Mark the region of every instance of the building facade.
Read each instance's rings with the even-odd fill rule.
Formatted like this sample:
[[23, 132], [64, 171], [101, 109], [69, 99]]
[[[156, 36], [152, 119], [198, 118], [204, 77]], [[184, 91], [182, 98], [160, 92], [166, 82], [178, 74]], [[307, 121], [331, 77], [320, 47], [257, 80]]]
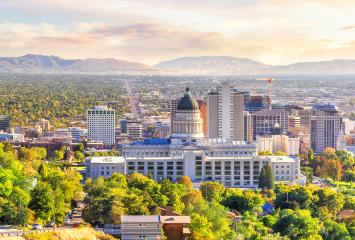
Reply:
[[230, 139], [236, 141], [244, 141], [244, 97], [243, 93], [237, 91], [231, 84], [227, 83], [221, 83], [223, 84], [217, 87], [217, 92], [210, 92], [207, 97], [207, 116], [208, 134], [208, 138], [217, 138]]
[[280, 128], [281, 133], [286, 134], [288, 131], [288, 112], [284, 110], [264, 110], [262, 111], [255, 112], [252, 114], [253, 126], [253, 139], [256, 139], [256, 135], [268, 134], [272, 134], [276, 124], [278, 128]]
[[92, 140], [98, 141], [102, 141], [106, 148], [115, 147], [115, 109], [108, 109], [107, 106], [96, 106], [92, 109], [87, 110], [87, 131], [88, 129], [87, 137]]
[[342, 118], [339, 111], [336, 106], [327, 104], [329, 105], [316, 105], [312, 108], [311, 112], [310, 125], [311, 143], [311, 147], [316, 154], [322, 153], [325, 148], [328, 147], [336, 148], [337, 140], [340, 132], [341, 126]]

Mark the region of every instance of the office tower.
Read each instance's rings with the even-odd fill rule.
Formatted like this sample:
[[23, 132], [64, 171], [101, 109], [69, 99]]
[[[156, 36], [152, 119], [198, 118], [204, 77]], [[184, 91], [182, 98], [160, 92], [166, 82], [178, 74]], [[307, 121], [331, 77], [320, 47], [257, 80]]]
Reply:
[[172, 134], [174, 130], [173, 127], [173, 121], [175, 117], [176, 111], [177, 106], [179, 101], [180, 101], [180, 98], [174, 97], [170, 100], [170, 130]]
[[311, 136], [311, 147], [314, 151], [317, 154], [321, 153], [327, 147], [336, 148], [337, 139], [341, 128], [342, 118], [338, 109], [335, 105], [326, 104], [328, 105], [315, 105], [311, 110], [310, 126]]
[[293, 134], [299, 134], [301, 130], [300, 123], [300, 118], [299, 116], [291, 115], [290, 117], [289, 115], [288, 130], [289, 132]]
[[87, 133], [88, 138], [97, 141], [102, 141], [105, 148], [115, 147], [115, 109], [110, 109], [106, 106], [96, 106], [92, 109], [87, 110], [87, 123], [88, 135]]
[[134, 119], [130, 119], [126, 121], [126, 128], [128, 137], [134, 140], [142, 139], [143, 137], [143, 126], [141, 121]]
[[244, 105], [245, 111], [252, 112], [250, 113], [255, 112], [263, 110], [266, 110], [270, 108], [271, 100], [269, 96], [257, 95], [250, 95], [250, 93], [248, 92], [242, 92], [242, 93], [244, 96]]
[[253, 140], [253, 129], [252, 120], [252, 116], [249, 112], [245, 111], [244, 112], [244, 141], [248, 141], [249, 142]]
[[202, 129], [205, 137], [206, 135], [207, 137], [207, 104], [205, 99], [203, 100], [196, 100], [199, 106], [200, 114], [200, 116], [202, 120]]
[[0, 130], [4, 131], [8, 131], [10, 127], [10, 117], [6, 115], [0, 115]]
[[212, 139], [220, 137], [219, 136], [219, 103], [218, 99], [219, 97], [218, 92], [210, 92], [207, 97], [207, 137]]
[[[209, 92], [207, 99], [207, 110], [208, 138], [219, 138], [228, 139], [236, 141], [244, 141], [244, 97], [243, 93], [237, 91], [230, 83], [224, 83], [217, 88], [217, 92]], [[216, 134], [218, 129], [218, 135]]]
[[285, 134], [288, 132], [288, 112], [284, 110], [265, 110], [261, 111], [255, 112], [252, 114], [253, 122], [253, 139], [256, 139], [256, 135], [269, 134], [273, 133], [275, 130], [280, 131], [280, 133]]

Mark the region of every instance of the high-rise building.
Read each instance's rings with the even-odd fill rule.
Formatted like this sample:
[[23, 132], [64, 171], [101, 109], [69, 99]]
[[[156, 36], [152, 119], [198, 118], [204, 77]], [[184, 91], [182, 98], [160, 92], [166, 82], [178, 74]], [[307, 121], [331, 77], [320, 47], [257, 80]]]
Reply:
[[200, 114], [200, 116], [202, 120], [202, 129], [205, 137], [206, 135], [207, 137], [207, 114], [206, 116], [207, 112], [207, 105], [205, 100], [196, 100], [199, 106]]
[[69, 127], [68, 129], [71, 134], [73, 141], [80, 141], [81, 139], [81, 137], [85, 137], [85, 136], [87, 132], [87, 131], [88, 130], [77, 127]]
[[252, 116], [248, 111], [244, 111], [244, 141], [250, 142], [253, 141], [253, 129], [252, 120]]
[[6, 115], [0, 115], [0, 130], [7, 131], [9, 130], [10, 126], [10, 117]]
[[219, 103], [218, 99], [219, 95], [218, 92], [210, 92], [207, 97], [207, 137], [215, 139], [215, 138], [219, 138]]
[[310, 122], [311, 140], [311, 147], [314, 151], [317, 154], [321, 153], [327, 147], [336, 148], [337, 140], [341, 128], [342, 118], [340, 112], [336, 106], [328, 104], [326, 105], [316, 105], [312, 107], [311, 114]]
[[245, 111], [251, 112], [252, 113], [253, 112], [270, 109], [270, 104], [271, 100], [269, 96], [257, 95], [250, 95], [250, 93], [248, 92], [242, 92], [242, 93], [244, 96], [244, 101]]
[[174, 127], [173, 125], [173, 121], [175, 117], [176, 111], [177, 106], [179, 101], [180, 101], [180, 98], [175, 97], [171, 98], [170, 103], [170, 130], [172, 134], [174, 130], [173, 127]]
[[244, 141], [244, 94], [236, 90], [230, 83], [224, 83], [217, 88], [217, 92], [210, 92], [207, 98], [207, 112], [208, 138], [219, 138], [228, 139], [236, 141]]
[[141, 139], [143, 138], [143, 126], [141, 121], [134, 119], [130, 119], [126, 121], [126, 125], [127, 133], [128, 137], [134, 140]]
[[88, 138], [97, 141], [102, 141], [106, 148], [113, 147], [115, 146], [115, 109], [110, 109], [106, 106], [96, 106], [92, 109], [87, 109], [87, 123], [88, 135], [87, 133]]
[[255, 111], [252, 115], [253, 121], [253, 138], [256, 139], [256, 135], [269, 134], [273, 133], [273, 131], [277, 129], [280, 133], [285, 134], [288, 132], [288, 112], [284, 110], [264, 110], [256, 112]]

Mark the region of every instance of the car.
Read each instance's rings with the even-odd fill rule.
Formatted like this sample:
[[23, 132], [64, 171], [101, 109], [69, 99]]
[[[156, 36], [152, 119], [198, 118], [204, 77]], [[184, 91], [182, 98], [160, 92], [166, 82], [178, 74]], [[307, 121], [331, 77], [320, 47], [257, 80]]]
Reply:
[[77, 210], [73, 209], [75, 210], [72, 210], [72, 214], [77, 214], [78, 213]]
[[38, 224], [33, 224], [32, 226], [32, 230], [38, 230], [43, 229], [42, 225]]
[[49, 222], [44, 226], [49, 227], [54, 227], [54, 221], [53, 220]]
[[64, 221], [64, 224], [67, 224], [71, 222], [72, 221], [68, 218], [67, 217]]

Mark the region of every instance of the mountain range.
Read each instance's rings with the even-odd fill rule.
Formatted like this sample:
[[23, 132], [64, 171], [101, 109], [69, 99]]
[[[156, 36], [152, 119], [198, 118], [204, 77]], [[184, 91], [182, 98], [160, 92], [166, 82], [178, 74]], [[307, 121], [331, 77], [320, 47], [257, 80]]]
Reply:
[[61, 58], [56, 56], [48, 56], [42, 55], [28, 54], [20, 57], [6, 57], [0, 58], [0, 72], [18, 72], [39, 73], [43, 73], [47, 72], [52, 73], [99, 73], [122, 72], [138, 72], [153, 69], [149, 66], [138, 62], [131, 62], [109, 58], [99, 59], [95, 58], [79, 59], [74, 59], [70, 60]]
[[0, 72], [41, 73], [141, 73], [174, 74], [195, 74], [238, 75], [261, 74], [310, 74], [314, 75], [321, 74], [355, 74], [355, 60], [339, 60], [308, 62], [301, 62], [288, 65], [269, 65], [247, 58], [237, 58], [225, 56], [211, 56], [189, 57], [184, 57], [162, 62], [155, 65], [151, 66], [138, 62], [132, 62], [110, 58], [66, 59], [61, 58], [57, 56], [48, 56], [42, 55], [29, 54], [19, 57], [0, 57]]

